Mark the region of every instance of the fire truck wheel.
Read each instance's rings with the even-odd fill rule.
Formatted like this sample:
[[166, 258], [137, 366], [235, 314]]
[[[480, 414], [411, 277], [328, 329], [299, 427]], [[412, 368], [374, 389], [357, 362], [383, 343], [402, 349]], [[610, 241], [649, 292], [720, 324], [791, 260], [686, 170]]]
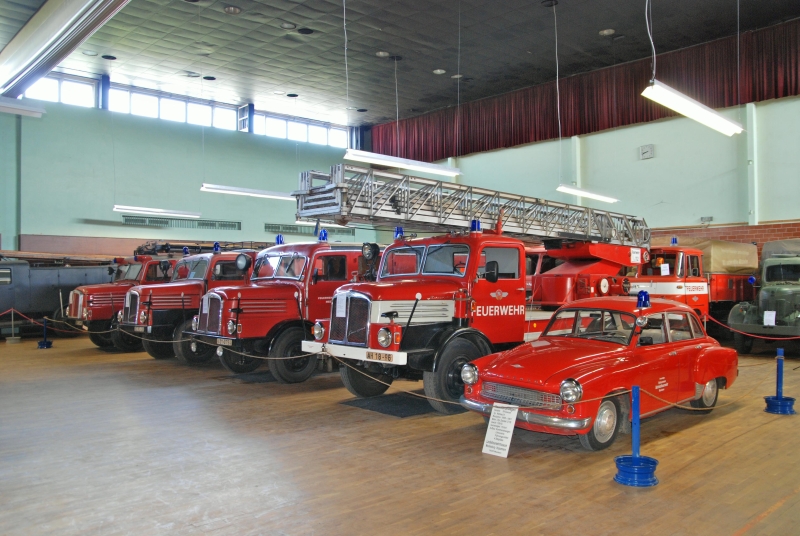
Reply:
[[340, 364], [340, 375], [343, 383], [350, 393], [361, 398], [367, 398], [381, 395], [388, 389], [393, 380], [392, 376], [384, 374], [374, 373], [363, 368], [348, 364]]
[[[280, 383], [299, 383], [308, 380], [316, 370], [317, 360], [317, 355], [306, 355], [296, 359], [270, 359], [268, 363], [269, 369], [275, 379]], [[306, 353], [301, 348], [305, 330], [301, 327], [290, 327], [282, 332], [273, 343], [269, 353], [269, 357], [283, 358], [297, 355], [302, 356]]]
[[125, 352], [137, 352], [142, 350], [143, 348], [142, 340], [128, 334], [121, 330], [117, 329], [116, 323], [112, 328], [111, 337], [114, 347], [119, 350]]
[[111, 337], [111, 333], [97, 333], [89, 332], [89, 337], [92, 343], [98, 347], [102, 349], [109, 349], [114, 347], [114, 343]]
[[263, 362], [263, 359], [260, 359], [238, 353], [234, 353], [224, 348], [223, 354], [219, 359], [224, 368], [230, 372], [236, 374], [241, 374], [253, 372], [259, 368]]
[[734, 344], [735, 348], [739, 354], [749, 354], [753, 348], [754, 339], [743, 334], [734, 332]]
[[621, 415], [620, 404], [617, 398], [611, 397], [602, 401], [599, 407], [597, 415], [593, 421], [592, 427], [587, 434], [582, 434], [578, 436], [581, 444], [586, 450], [597, 451], [602, 450], [608, 447], [615, 441], [620, 429], [622, 420]]
[[166, 359], [175, 357], [172, 341], [168, 340], [163, 341], [158, 339], [144, 338], [142, 341], [143, 347], [148, 354], [155, 359]]
[[435, 372], [423, 372], [423, 385], [425, 394], [429, 397], [429, 402], [436, 411], [445, 414], [460, 413], [464, 411], [458, 403], [459, 398], [464, 394], [464, 385], [460, 375], [463, 365], [481, 356], [481, 352], [473, 343], [466, 339], [460, 338], [451, 342], [442, 353]]
[[183, 332], [192, 330], [192, 320], [188, 320], [178, 324], [173, 333], [173, 351], [179, 362], [188, 365], [197, 365], [206, 363], [213, 359], [217, 347], [199, 342], [196, 343], [197, 351], [192, 351], [191, 347], [192, 341], [184, 337]]

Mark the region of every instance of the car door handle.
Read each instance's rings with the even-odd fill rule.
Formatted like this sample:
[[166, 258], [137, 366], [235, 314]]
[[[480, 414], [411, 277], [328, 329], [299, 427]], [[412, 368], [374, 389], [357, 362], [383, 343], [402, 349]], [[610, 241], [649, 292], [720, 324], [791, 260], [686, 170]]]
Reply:
[[698, 345], [694, 348], [698, 349], [702, 349], [702, 345]]
[[669, 353], [670, 356], [674, 356], [677, 355], [677, 352], [674, 351]]

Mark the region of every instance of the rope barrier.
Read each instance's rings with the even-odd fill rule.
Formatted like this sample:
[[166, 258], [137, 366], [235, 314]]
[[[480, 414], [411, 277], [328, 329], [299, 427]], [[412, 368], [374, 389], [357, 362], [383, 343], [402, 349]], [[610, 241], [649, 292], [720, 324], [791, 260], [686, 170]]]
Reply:
[[719, 325], [733, 332], [748, 336], [753, 338], [765, 340], [781, 341], [792, 340], [800, 340], [800, 336], [792, 337], [770, 337], [751, 334], [741, 331], [735, 329], [719, 321], [708, 315], [708, 318]]

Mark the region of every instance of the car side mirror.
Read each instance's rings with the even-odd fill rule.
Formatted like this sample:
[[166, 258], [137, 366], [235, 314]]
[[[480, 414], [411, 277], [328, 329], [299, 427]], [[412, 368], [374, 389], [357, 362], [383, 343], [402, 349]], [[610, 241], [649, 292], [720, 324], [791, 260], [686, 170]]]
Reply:
[[317, 283], [319, 279], [319, 268], [315, 268], [312, 275], [312, 284], [317, 284]]
[[486, 280], [491, 283], [495, 283], [498, 281], [499, 271], [499, 265], [497, 261], [487, 261], [485, 268], [485, 272], [484, 276]]
[[165, 279], [166, 278], [167, 278], [169, 270], [171, 266], [169, 262], [170, 261], [162, 260], [159, 264], [160, 269]]
[[114, 267], [110, 266], [108, 268], [108, 275], [114, 275], [115, 271], [116, 271]]
[[649, 336], [643, 336], [639, 338], [638, 342], [639, 346], [648, 346], [653, 345], [653, 337]]

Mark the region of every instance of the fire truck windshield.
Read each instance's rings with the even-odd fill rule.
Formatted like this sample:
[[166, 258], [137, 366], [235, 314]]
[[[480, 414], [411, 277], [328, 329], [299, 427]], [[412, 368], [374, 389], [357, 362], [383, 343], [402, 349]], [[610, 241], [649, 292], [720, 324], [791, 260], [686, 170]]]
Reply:
[[626, 345], [629, 344], [635, 325], [635, 318], [632, 314], [615, 311], [588, 309], [568, 309], [560, 311], [555, 315], [541, 337], [565, 337], [598, 340]]
[[142, 265], [138, 263], [130, 264], [122, 265], [118, 266], [114, 274], [114, 281], [129, 280], [138, 280], [139, 275], [141, 271]]
[[298, 279], [302, 277], [307, 260], [305, 256], [294, 255], [270, 256], [265, 256], [258, 259], [253, 271], [252, 280], [256, 280], [276, 278], [285, 278]]
[[766, 282], [788, 282], [795, 283], [800, 282], [800, 264], [774, 264], [776, 265], [767, 266], [765, 273]]
[[674, 276], [683, 277], [683, 253], [652, 253], [650, 263], [642, 266], [641, 272], [641, 276]]
[[204, 279], [208, 266], [208, 260], [204, 258], [188, 261], [186, 260], [182, 260], [176, 264], [173, 272], [172, 281], [175, 281], [189, 279]]
[[403, 245], [385, 252], [382, 259], [382, 267], [380, 273], [381, 277], [404, 275], [411, 275], [419, 273], [421, 262], [426, 248], [423, 246], [411, 246]]

